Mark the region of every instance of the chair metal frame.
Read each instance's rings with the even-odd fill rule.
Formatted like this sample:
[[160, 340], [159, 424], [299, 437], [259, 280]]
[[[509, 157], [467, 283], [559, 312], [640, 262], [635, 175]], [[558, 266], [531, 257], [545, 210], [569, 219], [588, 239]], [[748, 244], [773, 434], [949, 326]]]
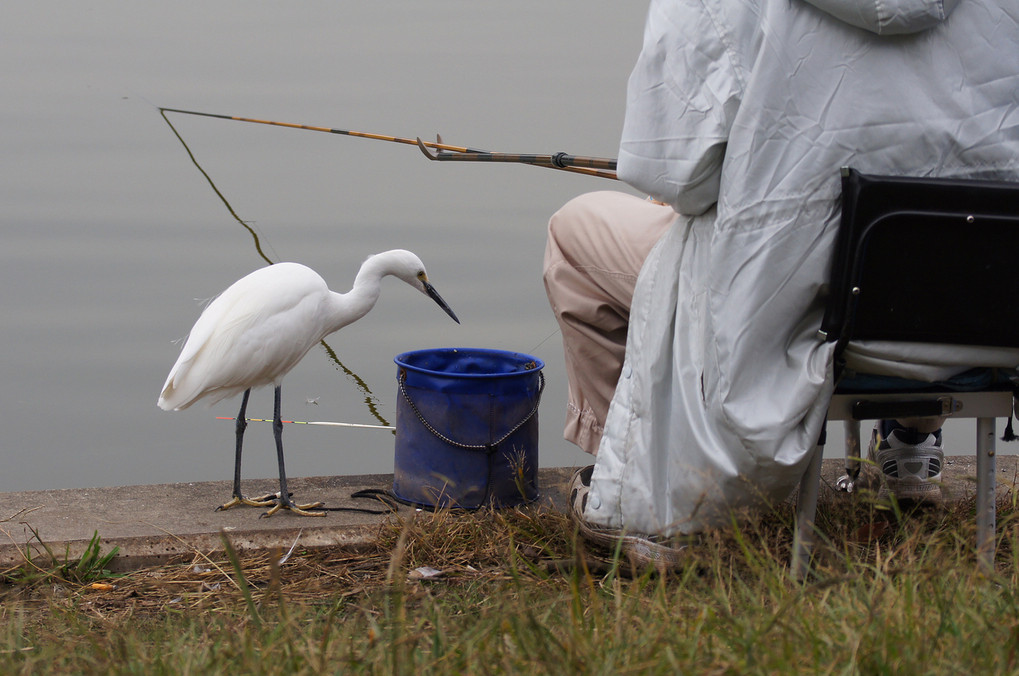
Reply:
[[[958, 265], [974, 267], [973, 257], [979, 255], [979, 270], [966, 274], [963, 283], [951, 278], [940, 287], [872, 264], [873, 253], [917, 242], [916, 229], [924, 229], [919, 239], [935, 247], [942, 233], [960, 232], [959, 228], [989, 228], [991, 242], [1003, 234], [1012, 239], [1019, 233], [1019, 184], [973, 180], [867, 176], [847, 167], [841, 170], [843, 190], [842, 217], [833, 262], [828, 305], [818, 336], [823, 341], [836, 342], [836, 381], [840, 375], [843, 349], [852, 340], [864, 339], [1019, 347], [1019, 324], [986, 314], [986, 304], [1002, 298], [1001, 280], [1006, 280], [1005, 298], [1016, 292], [1011, 249], [992, 251], [986, 239], [972, 238], [974, 249], [963, 252]], [[846, 422], [846, 477], [840, 479], [840, 488], [850, 490], [859, 470], [861, 452], [860, 420], [934, 415], [976, 418], [976, 450], [977, 552], [980, 565], [990, 569], [994, 559], [996, 491], [995, 464], [995, 418], [1013, 415], [1013, 387], [999, 384], [987, 389], [966, 392], [926, 387], [916, 391], [898, 391], [835, 392], [829, 405], [828, 419]], [[823, 432], [800, 481], [791, 569], [799, 579], [807, 574], [815, 532], [815, 520], [825, 436]], [[976, 304], [975, 321], [945, 322], [939, 313], [929, 316], [935, 304]], [[981, 246], [990, 254], [984, 257]]]

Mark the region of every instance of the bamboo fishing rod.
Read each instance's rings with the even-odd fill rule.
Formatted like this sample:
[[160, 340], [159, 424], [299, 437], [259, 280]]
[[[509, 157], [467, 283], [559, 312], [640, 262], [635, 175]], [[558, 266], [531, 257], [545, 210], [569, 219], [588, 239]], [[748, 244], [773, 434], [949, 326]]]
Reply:
[[[417, 139], [408, 138], [364, 132], [301, 124], [258, 119], [173, 108], [159, 107], [160, 111], [227, 120], [275, 126], [294, 129], [313, 131], [412, 145], [418, 145]], [[452, 152], [458, 152], [483, 153], [487, 151], [439, 143], [426, 143], [427, 146], [440, 150]]]
[[[181, 114], [320, 132], [418, 146], [431, 160], [459, 159], [466, 161], [508, 162], [525, 164], [604, 178], [617, 179], [614, 159], [585, 157], [559, 153], [552, 155], [498, 153], [474, 148], [443, 143], [439, 136], [436, 142], [423, 141], [419, 137], [411, 138], [357, 131], [212, 113], [165, 107], [159, 107], [160, 112]], [[427, 148], [440, 152], [429, 153]]]

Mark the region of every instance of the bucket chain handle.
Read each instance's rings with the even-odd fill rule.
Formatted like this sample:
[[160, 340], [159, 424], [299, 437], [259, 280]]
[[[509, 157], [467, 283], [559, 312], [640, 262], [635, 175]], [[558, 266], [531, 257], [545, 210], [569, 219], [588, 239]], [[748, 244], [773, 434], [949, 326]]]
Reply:
[[406, 370], [401, 370], [399, 378], [400, 390], [409, 405], [422, 425], [435, 436], [451, 446], [469, 450], [485, 450], [491, 454], [497, 447], [530, 420], [537, 412], [545, 385], [544, 373], [538, 371], [539, 381], [539, 388], [534, 406], [524, 418], [497, 441], [487, 444], [465, 444], [454, 440], [444, 435], [428, 422], [412, 400], [405, 387], [406, 375]]

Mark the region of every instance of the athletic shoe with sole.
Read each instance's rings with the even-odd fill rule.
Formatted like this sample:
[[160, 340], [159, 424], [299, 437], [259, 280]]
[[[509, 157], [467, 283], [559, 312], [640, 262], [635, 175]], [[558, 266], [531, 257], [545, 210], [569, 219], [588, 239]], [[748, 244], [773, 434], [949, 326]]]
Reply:
[[944, 459], [941, 430], [925, 434], [884, 421], [878, 421], [873, 431], [868, 452], [869, 457], [881, 471], [884, 479], [879, 494], [879, 498], [887, 497], [889, 492], [899, 501], [938, 503], [942, 502], [941, 481]]
[[584, 519], [584, 510], [586, 506], [594, 465], [579, 469], [572, 477], [568, 509], [571, 519], [578, 527], [584, 539], [607, 550], [614, 552], [618, 549], [633, 565], [640, 567], [653, 566], [661, 570], [679, 567], [685, 560], [683, 552], [687, 545], [683, 543], [684, 538], [634, 534], [615, 529], [592, 524]]

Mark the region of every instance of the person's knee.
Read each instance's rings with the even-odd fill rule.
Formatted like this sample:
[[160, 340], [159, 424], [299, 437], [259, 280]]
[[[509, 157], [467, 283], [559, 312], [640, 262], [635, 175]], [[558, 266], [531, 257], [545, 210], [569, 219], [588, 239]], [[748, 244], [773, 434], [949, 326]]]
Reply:
[[[608, 221], [608, 214], [612, 212], [611, 206], [612, 200], [618, 197], [610, 191], [598, 191], [579, 195], [565, 203], [550, 219], [548, 229], [548, 250], [555, 253], [561, 258], [573, 263], [583, 264], [589, 255], [595, 255], [599, 253], [591, 250], [601, 238], [597, 235], [600, 229], [611, 227]], [[546, 256], [546, 266], [550, 263]]]
[[578, 237], [583, 231], [583, 226], [592, 210], [587, 205], [590, 200], [590, 194], [583, 194], [572, 199], [566, 203], [557, 211], [553, 214], [549, 221], [548, 231], [549, 240], [556, 242], [560, 250], [569, 250], [573, 248], [573, 244], [578, 241]]

